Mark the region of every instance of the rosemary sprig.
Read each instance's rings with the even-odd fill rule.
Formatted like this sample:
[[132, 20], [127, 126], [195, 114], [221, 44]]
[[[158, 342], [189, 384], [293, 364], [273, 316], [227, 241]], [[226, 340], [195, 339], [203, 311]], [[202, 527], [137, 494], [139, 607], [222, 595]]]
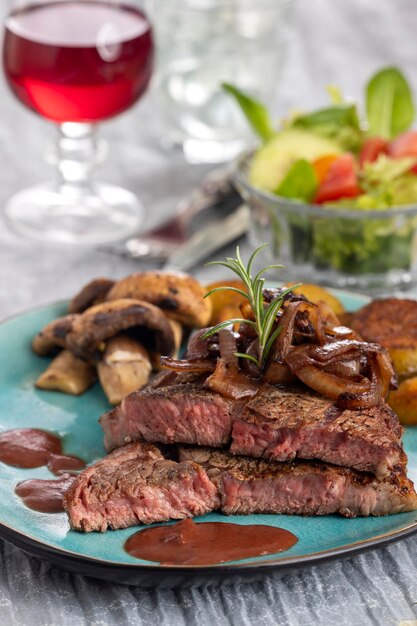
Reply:
[[245, 285], [246, 291], [234, 287], [224, 286], [218, 287], [206, 293], [205, 298], [216, 292], [225, 290], [237, 292], [248, 300], [254, 315], [254, 321], [241, 318], [236, 318], [222, 322], [211, 328], [202, 337], [207, 338], [224, 328], [236, 323], [246, 324], [254, 328], [258, 336], [259, 348], [258, 359], [251, 355], [236, 352], [236, 356], [254, 361], [261, 370], [264, 366], [273, 345], [281, 330], [279, 326], [274, 329], [277, 314], [281, 308], [286, 295], [301, 284], [295, 285], [283, 291], [265, 307], [263, 296], [263, 290], [266, 278], [262, 275], [270, 270], [282, 268], [282, 265], [272, 264], [263, 268], [253, 277], [251, 272], [255, 257], [269, 244], [265, 243], [255, 249], [245, 266], [241, 257], [239, 247], [236, 248], [236, 258], [227, 257], [225, 261], [211, 262], [206, 265], [221, 265], [235, 273]]

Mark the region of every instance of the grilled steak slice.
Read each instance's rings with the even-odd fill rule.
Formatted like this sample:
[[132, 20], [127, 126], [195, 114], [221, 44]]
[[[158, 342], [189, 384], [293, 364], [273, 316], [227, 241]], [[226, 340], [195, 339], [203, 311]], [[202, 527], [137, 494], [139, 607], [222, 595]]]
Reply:
[[384, 403], [377, 407], [361, 411], [339, 410], [328, 400], [306, 390], [286, 389], [270, 386], [266, 386], [259, 394], [247, 403], [240, 417], [235, 419], [233, 425], [231, 451], [236, 454], [279, 461], [286, 461], [297, 457], [305, 459], [316, 459], [343, 466], [374, 473], [380, 479], [387, 475], [397, 466], [405, 466], [406, 458], [401, 442], [402, 429], [394, 412]]
[[180, 384], [157, 388], [153, 388], [149, 386], [126, 397], [118, 407], [99, 418], [105, 434], [105, 448], [110, 450], [136, 440], [167, 443], [184, 443], [213, 446], [221, 446], [229, 441], [232, 424], [232, 416], [236, 402], [225, 398], [214, 392], [204, 389], [198, 384]]
[[153, 442], [198, 444], [219, 447], [227, 444], [232, 436], [231, 451], [236, 454], [285, 462], [294, 458], [315, 459], [374, 473], [380, 478], [387, 476], [394, 467], [405, 465], [406, 459], [401, 443], [402, 429], [394, 412], [385, 404], [368, 410], [352, 411], [338, 409], [331, 401], [303, 388], [287, 389], [266, 385], [250, 400], [235, 401], [203, 388], [201, 383], [170, 385], [156, 389], [149, 386], [126, 397], [118, 408], [102, 416], [100, 421], [104, 431], [106, 448], [110, 450], [134, 440]]
[[209, 477], [217, 486], [220, 496], [220, 509], [227, 514], [271, 513], [282, 514], [313, 515], [325, 515], [335, 513], [348, 517], [393, 514], [417, 509], [417, 497], [412, 483], [401, 470], [380, 482], [371, 474], [314, 461], [308, 462], [293, 461], [282, 463], [270, 462], [232, 455], [228, 452], [206, 448], [195, 448], [179, 447], [179, 459], [198, 462], [206, 470]]
[[182, 519], [203, 514], [218, 507], [218, 496], [215, 486], [210, 482], [204, 469], [192, 461], [178, 463], [165, 459], [155, 446], [137, 443], [132, 443], [112, 453], [80, 473], [64, 497], [64, 507], [68, 515], [71, 527], [85, 532], [124, 528], [142, 523], [146, 524], [174, 519]]

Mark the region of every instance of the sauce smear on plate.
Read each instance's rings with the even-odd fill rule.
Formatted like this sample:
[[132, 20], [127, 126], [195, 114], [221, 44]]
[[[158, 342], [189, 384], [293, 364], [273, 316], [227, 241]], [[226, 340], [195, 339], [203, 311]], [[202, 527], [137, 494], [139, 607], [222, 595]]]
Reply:
[[59, 475], [64, 470], [70, 470], [81, 469], [85, 467], [85, 463], [78, 457], [63, 455], [61, 439], [57, 435], [40, 429], [23, 428], [21, 429], [15, 429], [6, 431], [0, 434], [0, 461], [13, 466], [21, 468], [36, 468], [47, 465], [51, 472]]
[[297, 537], [287, 530], [265, 525], [240, 525], [232, 523], [213, 522], [195, 523], [189, 518], [173, 525], [149, 528], [134, 534], [125, 542], [125, 549], [127, 553], [134, 557], [167, 565], [209, 565], [273, 554], [289, 549], [298, 541]]
[[36, 511], [44, 513], [57, 513], [63, 511], [63, 497], [65, 493], [69, 488], [76, 477], [65, 473], [62, 477], [54, 480], [46, 480], [36, 479], [26, 480], [18, 483], [15, 489], [15, 493], [19, 496], [27, 507]]

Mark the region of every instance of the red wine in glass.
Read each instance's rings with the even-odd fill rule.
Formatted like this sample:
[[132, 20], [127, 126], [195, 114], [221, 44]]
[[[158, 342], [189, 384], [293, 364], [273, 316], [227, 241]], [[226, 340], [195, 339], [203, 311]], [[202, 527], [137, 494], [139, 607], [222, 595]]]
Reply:
[[142, 94], [149, 82], [152, 68], [152, 38], [149, 22], [141, 11], [130, 6], [82, 0], [65, 2], [61, 1], [27, 6], [9, 16], [6, 22], [4, 50], [4, 66], [7, 79], [13, 91], [25, 105], [47, 118], [56, 122], [88, 122], [101, 120], [116, 115], [129, 108]]
[[[3, 67], [9, 86], [23, 104], [43, 117], [60, 125], [66, 143], [61, 141], [61, 147], [82, 139], [84, 148], [91, 139], [92, 124], [115, 116], [130, 108], [144, 93], [151, 78], [153, 63], [153, 43], [151, 26], [144, 12], [135, 6], [115, 0], [54, 0], [30, 4], [14, 9], [6, 19], [3, 49]], [[86, 232], [96, 230], [100, 222], [85, 224], [77, 229], [76, 238], [93, 243], [119, 238], [114, 229], [119, 223], [119, 231], [132, 229], [133, 222], [138, 221], [128, 217], [123, 229], [122, 216], [116, 216], [112, 205], [112, 226], [101, 226], [106, 232], [90, 236]], [[92, 194], [91, 181], [85, 180], [91, 168], [87, 164], [77, 187]], [[63, 241], [71, 240], [71, 221], [66, 216]], [[59, 229], [57, 222], [58, 214], [50, 216], [55, 240]], [[107, 193], [107, 204], [116, 204], [114, 193]], [[16, 222], [17, 212], [16, 203], [12, 215], [6, 210], [11, 220]], [[77, 178], [75, 171], [81, 172], [82, 167], [69, 172], [69, 179]], [[64, 202], [66, 213], [70, 213], [69, 204]], [[72, 145], [72, 154], [77, 153], [77, 146]], [[22, 227], [29, 234], [30, 228], [35, 226], [34, 222], [31, 227]], [[125, 194], [122, 204], [129, 200]], [[77, 206], [82, 201], [78, 197]], [[63, 177], [68, 178], [61, 169]]]

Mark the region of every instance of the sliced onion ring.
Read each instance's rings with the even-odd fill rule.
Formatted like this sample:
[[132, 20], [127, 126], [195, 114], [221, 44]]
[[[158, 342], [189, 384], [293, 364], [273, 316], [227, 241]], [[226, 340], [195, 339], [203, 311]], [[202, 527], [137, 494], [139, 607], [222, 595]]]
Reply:
[[296, 382], [296, 376], [292, 373], [287, 364], [281, 362], [275, 361], [271, 361], [265, 370], [263, 377], [264, 381], [270, 384], [290, 384]]
[[314, 365], [307, 365], [297, 372], [297, 377], [308, 386], [324, 396], [337, 401], [341, 394], [348, 394], [355, 395], [362, 394], [369, 391], [371, 387], [371, 383], [369, 379], [365, 377], [341, 377], [324, 371]]
[[368, 366], [370, 370], [370, 386], [369, 390], [363, 393], [357, 394], [349, 392], [342, 393], [337, 400], [337, 404], [340, 408], [354, 410], [371, 408], [380, 404], [382, 399], [383, 391], [383, 383], [377, 354], [370, 354], [368, 361]]
[[238, 361], [238, 357], [236, 356], [237, 348], [237, 344], [234, 332], [231, 328], [224, 328], [218, 332], [219, 341], [220, 355], [229, 370], [238, 371], [239, 362]]
[[187, 371], [188, 372], [212, 372], [215, 370], [216, 364], [214, 361], [205, 360], [197, 361], [190, 361], [186, 359], [176, 359], [169, 357], [161, 357], [161, 369], [170, 369], [179, 372]]
[[262, 385], [262, 380], [257, 381], [237, 370], [229, 370], [223, 358], [219, 358], [214, 373], [209, 376], [204, 383], [204, 387], [217, 392], [222, 396], [235, 399], [241, 399], [253, 396], [258, 392]]

